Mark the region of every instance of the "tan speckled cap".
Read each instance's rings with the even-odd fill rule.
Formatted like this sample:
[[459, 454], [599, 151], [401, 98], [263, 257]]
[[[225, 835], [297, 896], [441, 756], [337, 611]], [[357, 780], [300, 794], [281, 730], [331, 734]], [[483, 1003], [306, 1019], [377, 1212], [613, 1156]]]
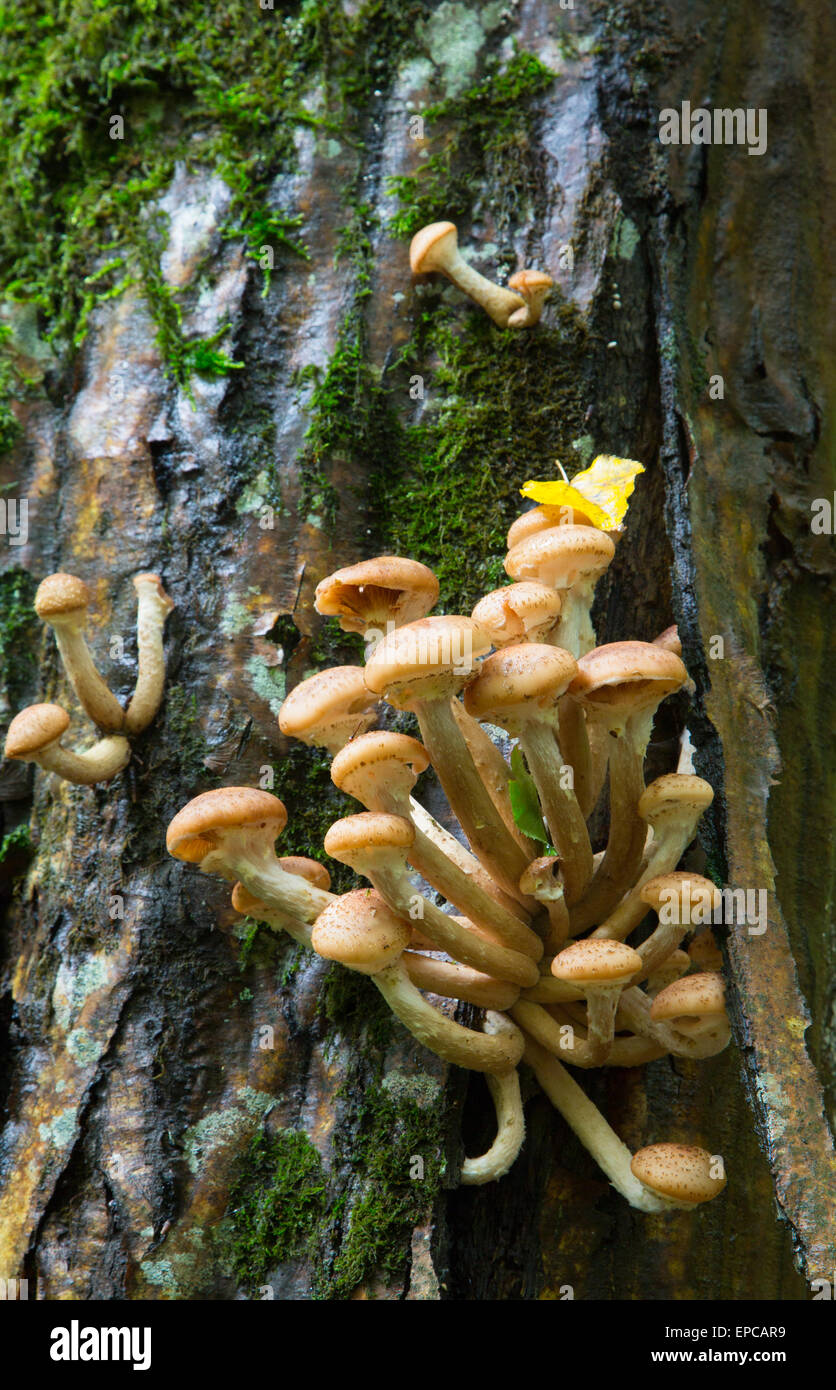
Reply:
[[86, 583], [74, 576], [60, 571], [45, 578], [39, 586], [35, 596], [34, 604], [36, 612], [40, 618], [52, 624], [57, 621], [77, 619], [85, 614], [91, 600], [91, 595]]
[[581, 988], [585, 985], [606, 985], [627, 983], [642, 966], [642, 959], [638, 952], [624, 943], [612, 940], [587, 938], [573, 943], [558, 954], [552, 961], [551, 972], [556, 978], [575, 985]]
[[365, 803], [369, 792], [376, 785], [389, 786], [408, 795], [419, 775], [429, 767], [429, 758], [422, 744], [410, 736], [388, 731], [372, 731], [354, 739], [334, 757], [331, 767], [331, 778], [337, 787]]
[[372, 975], [396, 962], [409, 944], [411, 933], [410, 924], [394, 913], [374, 889], [360, 889], [343, 895], [325, 909], [316, 920], [312, 933], [312, 943], [316, 952], [324, 958], [338, 961], [353, 970]]
[[404, 557], [384, 555], [339, 570], [323, 579], [316, 587], [315, 608], [320, 614], [339, 617], [342, 630], [364, 633], [368, 628], [378, 627], [385, 630], [388, 623], [400, 626], [424, 617], [437, 602], [439, 591], [438, 580], [431, 570], [422, 563]]
[[564, 694], [577, 671], [577, 662], [570, 653], [559, 647], [534, 643], [505, 646], [484, 661], [476, 678], [465, 692], [464, 703], [468, 712], [476, 718], [514, 727], [529, 718], [544, 718], [552, 715], [560, 696]]
[[630, 1166], [634, 1176], [656, 1193], [675, 1202], [694, 1205], [707, 1201], [718, 1195], [727, 1184], [724, 1169], [721, 1176], [711, 1176], [716, 1158], [700, 1147], [669, 1143], [661, 1143], [643, 1148], [634, 1155]]
[[359, 865], [372, 852], [406, 851], [414, 843], [415, 833], [412, 824], [403, 817], [377, 812], [364, 812], [338, 820], [327, 831], [324, 841], [325, 852], [334, 858], [353, 867]]
[[287, 696], [280, 709], [278, 721], [281, 732], [311, 745], [325, 746], [335, 750], [345, 744], [354, 734], [365, 731], [375, 721], [377, 700], [365, 683], [363, 668], [356, 666], [337, 666], [318, 673], [301, 682]]
[[637, 712], [658, 703], [667, 695], [681, 688], [688, 680], [686, 667], [675, 654], [651, 643], [624, 641], [599, 646], [579, 658], [577, 675], [572, 684], [571, 693], [593, 709], [626, 709]]
[[703, 924], [713, 913], [722, 901], [721, 891], [710, 880], [701, 875], [688, 871], [673, 871], [655, 876], [643, 885], [639, 892], [640, 899], [658, 913], [664, 910], [676, 912], [677, 920], [690, 921], [694, 915], [697, 925]]
[[413, 236], [410, 246], [410, 264], [413, 274], [423, 274], [446, 268], [446, 264], [456, 256], [458, 247], [456, 225], [448, 221], [430, 224], [421, 229]]
[[272, 844], [287, 824], [287, 812], [280, 799], [265, 791], [247, 787], [228, 787], [211, 790], [197, 796], [178, 812], [167, 827], [166, 844], [169, 853], [185, 862], [198, 863], [222, 843], [224, 832], [245, 829], [261, 829]]
[[649, 784], [637, 803], [638, 814], [650, 825], [678, 811], [692, 811], [699, 815], [713, 803], [714, 791], [708, 782], [695, 775], [680, 773], [662, 775]]
[[4, 752], [6, 757], [27, 761], [61, 738], [69, 726], [69, 716], [63, 708], [54, 704], [36, 704], [19, 712], [10, 723], [7, 733]]
[[579, 582], [594, 579], [605, 571], [614, 557], [615, 547], [609, 536], [595, 527], [569, 524], [556, 526], [536, 532], [514, 545], [507, 555], [504, 564], [509, 577], [518, 580], [535, 580], [551, 587], [562, 589], [571, 587]]
[[725, 984], [721, 974], [710, 971], [691, 974], [675, 980], [658, 993], [651, 1006], [650, 1015], [653, 1020], [669, 1022], [678, 1019], [705, 1019], [726, 1016], [725, 997]]
[[525, 640], [540, 641], [553, 629], [561, 611], [562, 601], [560, 594], [554, 589], [533, 581], [521, 581], [493, 591], [482, 598], [475, 606], [471, 616], [490, 635], [493, 645], [498, 648]]
[[285, 872], [295, 874], [301, 877], [318, 888], [326, 891], [330, 889], [331, 879], [329, 872], [325, 865], [314, 859], [303, 856], [290, 855], [280, 857], [278, 862]]
[[541, 504], [524, 513], [513, 522], [507, 533], [506, 542], [508, 551], [535, 534], [566, 524], [585, 526], [594, 526], [592, 520], [586, 515], [570, 506]]
[[466, 683], [476, 666], [478, 658], [491, 649], [489, 634], [469, 617], [452, 615], [424, 618], [397, 629], [386, 636], [368, 659], [365, 669], [365, 679], [369, 689], [396, 705], [408, 704], [414, 700], [451, 696]]

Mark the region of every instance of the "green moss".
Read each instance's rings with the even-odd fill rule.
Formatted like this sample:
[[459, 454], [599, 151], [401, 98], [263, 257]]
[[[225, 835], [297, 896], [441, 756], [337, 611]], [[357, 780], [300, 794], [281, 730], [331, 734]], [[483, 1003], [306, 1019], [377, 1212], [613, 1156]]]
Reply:
[[[349, 1164], [358, 1181], [361, 1195], [353, 1205], [349, 1203], [342, 1242], [332, 1263], [322, 1271], [317, 1291], [320, 1297], [345, 1298], [374, 1273], [390, 1278], [401, 1274], [407, 1265], [412, 1230], [429, 1212], [440, 1188], [443, 1172], [441, 1091], [429, 1098], [425, 1093], [379, 1085], [366, 1088], [350, 1140], [336, 1139], [338, 1161]], [[419, 1177], [416, 1167], [423, 1168]]]
[[166, 693], [164, 709], [165, 728], [167, 733], [166, 747], [170, 748], [177, 763], [179, 772], [188, 783], [201, 779], [205, 781], [210, 775], [205, 765], [206, 746], [199, 720], [198, 696], [195, 692], [190, 693], [181, 685], [177, 684], [169, 687]]
[[422, 114], [427, 125], [440, 127], [439, 147], [416, 174], [390, 179], [389, 191], [397, 194], [402, 206], [390, 225], [395, 236], [411, 237], [421, 226], [442, 218], [455, 220], [471, 213], [475, 188], [489, 187], [491, 212], [500, 235], [506, 232], [512, 216], [534, 192], [536, 181], [530, 155], [530, 133], [535, 114], [533, 100], [547, 89], [557, 76], [532, 54], [518, 51], [504, 68], [497, 59], [490, 60], [487, 75], [464, 92], [427, 108]]
[[319, 1153], [302, 1131], [287, 1129], [274, 1134], [259, 1131], [238, 1163], [238, 1170], [231, 1187], [228, 1214], [232, 1230], [233, 1267], [242, 1284], [249, 1289], [263, 1283], [276, 1265], [312, 1247], [324, 1206], [325, 1182]]
[[23, 873], [26, 864], [34, 852], [28, 823], [21, 823], [5, 835], [0, 843], [0, 865], [9, 864], [12, 871], [12, 877], [18, 877]]
[[393, 1016], [383, 997], [366, 976], [334, 964], [323, 980], [318, 1001], [318, 1012], [321, 1019], [325, 1020], [329, 1028], [341, 1036], [358, 1040], [362, 1035], [369, 1060], [378, 1064], [382, 1068], [383, 1056], [393, 1034]]
[[281, 852], [286, 855], [297, 854], [315, 859], [326, 864], [332, 876], [332, 887], [335, 892], [341, 892], [356, 885], [356, 879], [349, 869], [329, 859], [323, 848], [323, 841], [328, 828], [336, 820], [357, 810], [357, 803], [335, 788], [330, 776], [331, 756], [324, 750], [309, 748], [293, 742], [280, 763], [274, 764], [275, 780], [272, 790], [286, 805], [290, 812], [288, 824], [281, 841]]
[[33, 678], [36, 670], [35, 639], [39, 625], [33, 606], [36, 583], [32, 575], [22, 567], [12, 567], [0, 574], [0, 679], [10, 707], [14, 709], [27, 685]]

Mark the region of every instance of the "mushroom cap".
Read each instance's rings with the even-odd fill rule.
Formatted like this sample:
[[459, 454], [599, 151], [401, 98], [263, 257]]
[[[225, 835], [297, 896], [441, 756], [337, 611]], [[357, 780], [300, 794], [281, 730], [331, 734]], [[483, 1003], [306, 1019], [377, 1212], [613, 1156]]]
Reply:
[[525, 512], [512, 523], [508, 531], [506, 539], [507, 549], [510, 551], [523, 541], [536, 534], [566, 524], [585, 526], [595, 526], [588, 516], [569, 505], [540, 504]]
[[312, 931], [312, 943], [315, 951], [326, 959], [338, 961], [349, 968], [364, 974], [373, 975], [396, 962], [410, 943], [411, 927], [406, 921], [394, 913], [374, 889], [361, 889], [346, 893], [330, 904], [317, 918]]
[[690, 962], [702, 970], [718, 971], [722, 969], [723, 963], [722, 952], [710, 926], [695, 933], [688, 945], [687, 950]]
[[519, 880], [519, 888], [522, 893], [533, 896], [541, 900], [556, 900], [563, 896], [564, 889], [560, 869], [560, 858], [556, 855], [548, 855], [535, 858], [526, 868]]
[[424, 618], [396, 629], [383, 638], [369, 658], [365, 668], [365, 679], [368, 688], [397, 706], [416, 700], [450, 697], [463, 687], [472, 674], [478, 658], [490, 650], [492, 644], [488, 633], [470, 618], [458, 614]]
[[42, 619], [51, 623], [68, 619], [72, 615], [84, 615], [91, 601], [91, 595], [87, 585], [81, 579], [66, 573], [58, 572], [46, 577], [39, 586], [36, 592], [34, 604], [37, 615]]
[[571, 693], [590, 709], [604, 712], [608, 710], [635, 713], [654, 707], [666, 696], [679, 689], [688, 679], [686, 668], [675, 654], [653, 644], [636, 641], [627, 641], [607, 644], [595, 648], [578, 659], [578, 672], [572, 684]]
[[278, 722], [281, 733], [313, 745], [347, 741], [355, 733], [367, 729], [376, 716], [376, 699], [371, 695], [364, 678], [363, 668], [358, 666], [337, 666], [318, 673], [301, 682], [288, 694], [279, 711]]
[[679, 637], [677, 625], [675, 624], [668, 627], [653, 640], [653, 644], [672, 652], [678, 656], [682, 656], [682, 646]]
[[544, 295], [554, 284], [553, 278], [546, 273], [533, 269], [521, 269], [513, 274], [508, 280], [508, 288], [517, 292], [527, 299], [531, 296]]
[[250, 892], [239, 880], [234, 884], [231, 896], [232, 907], [237, 911], [245, 915], [255, 916], [261, 911], [270, 910], [265, 903]]
[[415, 832], [411, 822], [403, 817], [379, 812], [364, 812], [343, 818], [332, 824], [325, 836], [324, 843], [325, 852], [340, 862], [353, 866], [365, 860], [368, 855], [380, 851], [386, 854], [392, 851], [405, 851], [414, 844]]
[[133, 584], [138, 594], [144, 589], [153, 591], [162, 609], [167, 613], [172, 611], [176, 605], [164, 589], [159, 575], [152, 572], [142, 572], [133, 576]]
[[670, 983], [655, 996], [649, 1014], [654, 1021], [670, 1021], [680, 1018], [706, 1018], [726, 1016], [725, 997], [725, 982], [718, 972], [708, 971], [687, 975]]
[[437, 222], [426, 226], [418, 231], [413, 237], [410, 246], [410, 264], [413, 274], [429, 273], [441, 269], [456, 256], [458, 248], [456, 225], [450, 222]]
[[725, 1173], [721, 1176], [713, 1176], [711, 1171], [715, 1158], [701, 1147], [661, 1142], [641, 1149], [632, 1158], [631, 1169], [635, 1177], [653, 1191], [674, 1201], [697, 1205], [719, 1195], [726, 1183]]
[[578, 582], [594, 579], [606, 570], [615, 554], [615, 547], [609, 535], [590, 525], [561, 524], [536, 532], [514, 545], [505, 558], [504, 566], [510, 577], [517, 580], [535, 580], [555, 588], [570, 588]]
[[571, 944], [554, 957], [550, 971], [556, 978], [579, 986], [610, 985], [628, 982], [642, 967], [642, 959], [638, 952], [624, 943], [614, 940], [585, 938]]
[[698, 909], [698, 924], [705, 921], [722, 902], [722, 895], [716, 885], [704, 876], [688, 871], [672, 871], [652, 878], [639, 889], [639, 898], [658, 913], [674, 908], [678, 919], [690, 920], [693, 909]]
[[248, 787], [227, 787], [207, 791], [194, 798], [175, 815], [167, 829], [166, 846], [170, 855], [190, 863], [199, 863], [211, 852], [220, 847], [225, 832], [243, 829], [262, 830], [272, 844], [287, 824], [287, 812], [280, 799], [265, 791]]
[[554, 589], [533, 581], [523, 581], [508, 585], [487, 594], [475, 605], [471, 617], [490, 635], [493, 645], [497, 648], [531, 638], [535, 640], [547, 634], [554, 627], [562, 607], [561, 595]]
[[439, 583], [432, 571], [420, 562], [398, 556], [384, 555], [343, 568], [326, 577], [317, 585], [314, 602], [316, 610], [323, 615], [339, 617], [341, 628], [346, 631], [364, 632], [368, 627], [391, 622], [399, 626], [424, 617], [438, 600]]
[[56, 742], [66, 731], [70, 722], [68, 713], [59, 705], [44, 703], [30, 706], [19, 712], [10, 723], [6, 736], [4, 752], [7, 758], [27, 760]]
[[325, 865], [314, 859], [303, 856], [290, 855], [280, 857], [278, 862], [284, 871], [301, 877], [314, 886], [325, 891], [329, 891], [331, 884], [331, 876]]
[[365, 802], [365, 789], [376, 784], [389, 786], [408, 795], [419, 775], [429, 767], [429, 759], [425, 749], [419, 741], [409, 736], [389, 731], [371, 731], [350, 741], [334, 758], [331, 767], [331, 779], [337, 787]]
[[515, 725], [528, 719], [542, 719], [553, 714], [557, 701], [566, 691], [577, 671], [577, 662], [570, 653], [558, 647], [534, 643], [525, 643], [502, 648], [484, 661], [476, 678], [465, 691], [464, 703], [468, 713], [479, 719], [489, 719], [503, 727], [507, 722]]
[[637, 809], [641, 818], [651, 825], [677, 811], [692, 811], [700, 815], [713, 803], [714, 791], [708, 782], [694, 775], [681, 773], [664, 774], [651, 782], [638, 800]]

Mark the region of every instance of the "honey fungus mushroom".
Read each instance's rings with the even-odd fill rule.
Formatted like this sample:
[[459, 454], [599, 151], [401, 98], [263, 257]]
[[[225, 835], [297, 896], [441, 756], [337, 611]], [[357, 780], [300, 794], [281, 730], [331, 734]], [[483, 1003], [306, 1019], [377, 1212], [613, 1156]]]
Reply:
[[88, 749], [78, 753], [64, 748], [60, 741], [70, 725], [69, 716], [62, 707], [54, 704], [39, 704], [25, 708], [12, 720], [6, 735], [4, 753], [8, 758], [35, 763], [46, 771], [55, 773], [63, 779], [77, 785], [91, 785], [112, 780], [127, 764], [130, 758], [130, 746], [122, 735], [113, 735], [101, 740]]
[[366, 635], [376, 633], [379, 640], [388, 630], [424, 617], [437, 602], [439, 591], [438, 580], [429, 568], [419, 562], [399, 556], [384, 555], [343, 568], [326, 577], [317, 586], [314, 600], [316, 611], [325, 616], [337, 616], [341, 629]]
[[[500, 328], [511, 326], [510, 321], [515, 314], [530, 312], [526, 299], [520, 294], [500, 287], [472, 267], [460, 253], [456, 225], [450, 222], [438, 222], [426, 226], [416, 233], [410, 245], [410, 264], [413, 274], [441, 273], [485, 310]], [[519, 322], [512, 326], [525, 327], [528, 323]]]
[[125, 717], [121, 706], [97, 670], [84, 637], [84, 633], [91, 596], [87, 585], [77, 577], [63, 572], [57, 572], [45, 578], [37, 589], [34, 604], [37, 615], [53, 629], [61, 658], [68, 677], [83, 707], [94, 723], [107, 732], [116, 732], [122, 729]]
[[282, 733], [313, 746], [324, 747], [334, 755], [355, 735], [365, 731], [375, 722], [378, 701], [365, 682], [363, 667], [337, 666], [315, 674], [297, 685], [285, 699], [279, 712], [278, 723]]
[[134, 576], [133, 582], [137, 595], [137, 626], [138, 672], [136, 685], [124, 717], [125, 732], [132, 735], [139, 733], [151, 723], [162, 702], [165, 680], [165, 662], [163, 646], [163, 631], [168, 616], [174, 608], [174, 603], [164, 589], [159, 576], [154, 573], [144, 572]]

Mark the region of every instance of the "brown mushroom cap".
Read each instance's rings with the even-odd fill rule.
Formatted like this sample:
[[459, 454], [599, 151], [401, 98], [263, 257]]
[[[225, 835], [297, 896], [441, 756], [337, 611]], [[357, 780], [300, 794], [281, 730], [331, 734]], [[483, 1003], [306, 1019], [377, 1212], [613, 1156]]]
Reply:
[[325, 865], [316, 860], [303, 856], [290, 855], [280, 857], [278, 862], [285, 872], [295, 874], [318, 888], [326, 891], [330, 889], [331, 883], [331, 877]]
[[164, 589], [159, 575], [152, 572], [142, 572], [133, 576], [133, 584], [138, 594], [142, 588], [153, 589], [162, 608], [167, 612], [171, 612], [176, 605]]
[[6, 757], [14, 759], [30, 760], [61, 738], [69, 726], [70, 720], [66, 711], [58, 705], [45, 703], [33, 705], [19, 712], [10, 723], [6, 736], [4, 752]]
[[650, 1015], [654, 1021], [673, 1021], [677, 1019], [705, 1019], [726, 1016], [724, 980], [719, 973], [711, 971], [691, 974], [675, 980], [658, 993], [651, 1006]]
[[337, 666], [318, 673], [301, 682], [288, 694], [279, 711], [278, 722], [281, 733], [313, 745], [346, 742], [353, 734], [365, 730], [374, 722], [377, 701], [370, 693], [365, 681], [362, 666]]
[[675, 654], [653, 644], [635, 641], [625, 641], [600, 646], [578, 658], [578, 673], [571, 685], [571, 694], [593, 709], [638, 712], [653, 706], [685, 684], [688, 679], [686, 668]]
[[555, 284], [553, 278], [546, 273], [532, 269], [523, 269], [514, 273], [508, 280], [508, 287], [526, 298], [533, 295], [543, 294]]
[[564, 891], [560, 867], [560, 858], [556, 855], [549, 855], [536, 858], [529, 864], [521, 876], [519, 882], [520, 891], [543, 900], [547, 898], [559, 899]]
[[422, 744], [412, 737], [389, 731], [373, 731], [354, 738], [334, 758], [331, 767], [331, 779], [337, 787], [361, 801], [366, 802], [366, 791], [376, 784], [383, 784], [405, 795], [410, 793], [418, 775], [429, 767], [429, 758]]
[[691, 774], [675, 773], [663, 775], [656, 779], [645, 789], [637, 804], [638, 813], [651, 827], [659, 820], [678, 810], [689, 811], [700, 814], [712, 804], [714, 797], [713, 788], [703, 779]]
[[624, 943], [612, 940], [587, 938], [573, 943], [560, 952], [552, 961], [551, 972], [556, 978], [580, 987], [587, 985], [612, 985], [628, 982], [642, 966], [642, 959], [638, 952]]
[[85, 614], [91, 600], [90, 590], [82, 580], [70, 574], [59, 572], [46, 577], [39, 586], [35, 596], [34, 604], [36, 612], [40, 618], [50, 623], [80, 617]]
[[513, 522], [507, 533], [506, 545], [509, 552], [523, 541], [536, 534], [563, 525], [595, 526], [590, 517], [570, 506], [541, 504], [524, 513]]
[[287, 812], [280, 799], [265, 791], [247, 787], [225, 787], [199, 794], [177, 813], [169, 824], [166, 836], [166, 845], [169, 853], [185, 862], [198, 863], [219, 846], [226, 831], [244, 829], [260, 829], [274, 841], [287, 824]]
[[455, 257], [458, 247], [456, 225], [448, 221], [430, 224], [421, 229], [413, 236], [410, 246], [410, 264], [413, 274], [430, 273], [445, 267], [447, 263]]
[[354, 866], [373, 852], [380, 851], [387, 853], [392, 850], [406, 851], [414, 844], [415, 833], [412, 824], [403, 817], [377, 812], [363, 812], [339, 820], [331, 825], [325, 836], [324, 845], [326, 853], [341, 862]]
[[342, 895], [319, 915], [312, 929], [312, 944], [318, 954], [327, 959], [338, 961], [349, 968], [364, 974], [373, 975], [397, 961], [410, 943], [411, 931], [409, 923], [394, 913], [373, 889], [360, 889]]
[[509, 551], [504, 563], [506, 571], [511, 578], [518, 580], [535, 580], [556, 588], [570, 588], [579, 582], [593, 579], [605, 571], [616, 552], [613, 542], [606, 533], [588, 525], [569, 525], [556, 526], [536, 532], [518, 543]]
[[526, 643], [502, 648], [484, 661], [475, 680], [465, 691], [464, 703], [468, 713], [479, 719], [491, 719], [503, 726], [508, 723], [515, 725], [529, 718], [548, 717], [554, 713], [557, 702], [567, 689], [577, 671], [577, 663], [574, 657], [562, 648], [534, 643]]
[[508, 585], [487, 594], [475, 605], [471, 616], [489, 635], [495, 648], [520, 642], [530, 637], [534, 640], [546, 635], [554, 626], [560, 614], [562, 603], [561, 595], [554, 589], [531, 580]]
[[700, 1147], [669, 1143], [660, 1143], [643, 1148], [636, 1153], [631, 1162], [631, 1169], [635, 1177], [653, 1191], [674, 1201], [695, 1205], [710, 1200], [721, 1192], [726, 1183], [725, 1173], [721, 1176], [712, 1176], [713, 1156]]
[[720, 890], [708, 879], [701, 875], [687, 871], [672, 871], [654, 877], [642, 886], [639, 893], [641, 900], [658, 913], [673, 908], [677, 913], [686, 914], [686, 920], [690, 920], [691, 911], [697, 908], [698, 925], [706, 921], [723, 900]]
[[421, 619], [390, 632], [378, 645], [366, 664], [365, 679], [369, 689], [397, 706], [416, 700], [439, 698], [453, 694], [465, 684], [474, 670], [477, 659], [491, 649], [490, 635], [469, 617], [448, 615]]
[[676, 656], [681, 656], [682, 652], [681, 642], [679, 638], [677, 625], [674, 624], [668, 627], [653, 640], [653, 644], [660, 646], [666, 650], [673, 652]]
[[437, 578], [429, 568], [419, 562], [399, 556], [383, 555], [339, 570], [323, 579], [316, 587], [315, 609], [322, 615], [339, 617], [341, 629], [364, 633], [369, 626], [384, 626], [390, 622], [398, 626], [414, 621], [426, 615], [438, 600], [439, 586]]

